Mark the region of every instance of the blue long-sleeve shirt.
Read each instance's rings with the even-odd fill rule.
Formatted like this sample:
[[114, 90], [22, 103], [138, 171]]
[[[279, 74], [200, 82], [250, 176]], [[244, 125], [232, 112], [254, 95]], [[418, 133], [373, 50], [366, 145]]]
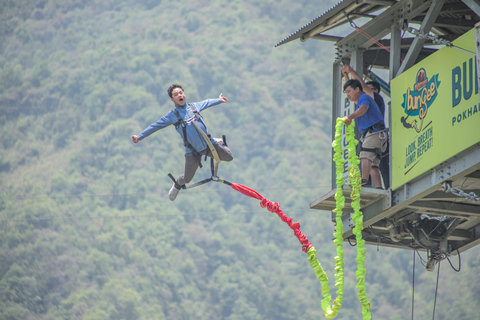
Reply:
[[[210, 99], [199, 102], [195, 102], [181, 106], [175, 104], [175, 108], [183, 120], [188, 120], [194, 117], [194, 113], [188, 105], [192, 105], [199, 112], [210, 107], [220, 104], [223, 101], [219, 99]], [[177, 117], [172, 110], [159, 120], [148, 127], [137, 137], [140, 141], [157, 131], [175, 123], [178, 122]], [[197, 152], [201, 152], [208, 147], [202, 136], [190, 122], [186, 125], [187, 140]], [[178, 126], [176, 130], [180, 135], [183, 142], [184, 134], [182, 126]], [[203, 123], [197, 120], [196, 124], [206, 133], [206, 129]], [[193, 152], [189, 148], [185, 147], [185, 153], [191, 153]], [[213, 138], [210, 137], [212, 144], [215, 142]]]

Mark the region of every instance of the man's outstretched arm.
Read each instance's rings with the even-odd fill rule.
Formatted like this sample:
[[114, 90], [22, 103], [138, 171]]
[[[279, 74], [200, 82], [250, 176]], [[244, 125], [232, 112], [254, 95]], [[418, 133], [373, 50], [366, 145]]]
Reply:
[[219, 99], [222, 100], [222, 103], [225, 103], [229, 100], [225, 97], [224, 97], [222, 93], [219, 95]]
[[199, 102], [193, 103], [195, 106], [198, 112], [200, 112], [206, 109], [211, 107], [222, 103], [225, 103], [229, 100], [225, 97], [224, 97], [222, 93], [221, 93], [218, 98], [219, 99], [210, 99]]
[[147, 137], [153, 133], [170, 125], [176, 122], [176, 117], [172, 114], [174, 113], [170, 111], [169, 113], [156, 122], [152, 124], [148, 127], [139, 135], [132, 135], [132, 139], [133, 143], [137, 143]]

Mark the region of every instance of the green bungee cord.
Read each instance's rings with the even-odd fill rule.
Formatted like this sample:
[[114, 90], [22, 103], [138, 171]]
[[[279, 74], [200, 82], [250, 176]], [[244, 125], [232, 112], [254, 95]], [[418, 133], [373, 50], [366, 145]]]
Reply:
[[[335, 139], [332, 144], [334, 151], [334, 161], [336, 165], [336, 179], [337, 191], [335, 195], [336, 203], [336, 208], [332, 211], [336, 213], [336, 223], [334, 235], [334, 241], [337, 255], [334, 259], [335, 263], [335, 285], [337, 288], [337, 297], [334, 301], [332, 306], [330, 305], [331, 297], [329, 289], [328, 278], [317, 258], [315, 249], [312, 245], [307, 253], [309, 262], [322, 286], [322, 294], [324, 298], [321, 302], [321, 306], [327, 319], [336, 317], [340, 309], [343, 302], [344, 286], [344, 254], [342, 246], [343, 244], [343, 223], [341, 218], [345, 204], [345, 199], [342, 188], [345, 182], [343, 178], [345, 160], [342, 157], [342, 130], [344, 123], [344, 118], [337, 118], [336, 123]], [[354, 136], [354, 121], [349, 125], [345, 125], [349, 167], [348, 172], [349, 183], [352, 189], [351, 195], [352, 201], [351, 205], [354, 210], [352, 218], [355, 224], [353, 232], [356, 238], [357, 258], [356, 256], [357, 265], [356, 278], [358, 282], [356, 286], [358, 292], [357, 296], [362, 306], [362, 312], [363, 320], [371, 320], [370, 305], [367, 299], [365, 287], [365, 277], [366, 271], [364, 266], [366, 249], [364, 247], [366, 241], [362, 239], [363, 221], [363, 215], [360, 209], [360, 198], [361, 180], [360, 171], [358, 166], [360, 162], [356, 153], [356, 146], [358, 143]]]

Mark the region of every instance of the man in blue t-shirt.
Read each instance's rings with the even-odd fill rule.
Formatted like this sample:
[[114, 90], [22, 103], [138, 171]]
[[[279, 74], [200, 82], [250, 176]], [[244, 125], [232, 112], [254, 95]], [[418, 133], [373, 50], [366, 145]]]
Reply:
[[382, 188], [381, 174], [379, 168], [381, 154], [385, 151], [387, 144], [386, 134], [383, 132], [385, 128], [383, 117], [373, 98], [363, 92], [361, 82], [355, 79], [351, 79], [346, 82], [343, 88], [349, 100], [355, 103], [356, 107], [356, 111], [344, 117], [345, 122], [348, 126], [355, 118], [357, 126], [362, 136], [360, 140], [362, 143], [362, 148], [359, 156], [361, 163], [362, 186], [366, 186], [370, 177], [377, 188]]
[[341, 69], [342, 73], [347, 81], [350, 79], [349, 74], [351, 74], [352, 78], [357, 80], [361, 83], [364, 94], [365, 93], [372, 97], [375, 101], [383, 117], [385, 116], [385, 104], [383, 99], [380, 94], [380, 84], [375, 81], [370, 81], [365, 83], [361, 76], [349, 65], [344, 65]]
[[[381, 112], [384, 119], [385, 119], [385, 103], [380, 93], [381, 89], [380, 85], [377, 81], [373, 81], [365, 82], [361, 76], [349, 65], [344, 65], [341, 69], [342, 73], [346, 79], [345, 81], [349, 80], [350, 76], [354, 79], [360, 81], [363, 91], [374, 99]], [[382, 155], [381, 161], [379, 167], [381, 173], [383, 178], [382, 183], [383, 181], [384, 188], [390, 188], [389, 170], [388, 141], [386, 151]]]

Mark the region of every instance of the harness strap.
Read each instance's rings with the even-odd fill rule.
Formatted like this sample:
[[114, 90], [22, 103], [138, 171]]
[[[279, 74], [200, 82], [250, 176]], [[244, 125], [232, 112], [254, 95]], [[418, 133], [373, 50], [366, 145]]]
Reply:
[[[205, 179], [188, 186], [184, 185], [181, 186], [182, 189], [190, 189], [207, 183], [211, 181], [213, 181], [225, 183], [229, 184], [229, 182], [221, 179], [213, 175], [214, 171], [214, 167], [213, 158], [211, 158], [211, 167], [212, 177]], [[170, 172], [168, 175], [173, 182], [176, 183], [176, 180]]]
[[361, 147], [361, 151], [370, 152], [377, 154], [377, 156], [381, 158], [382, 156], [382, 152], [380, 148], [367, 148]]
[[362, 146], [360, 150], [361, 151], [376, 153], [379, 158], [382, 159], [383, 157], [383, 153], [381, 148], [365, 148]]
[[[168, 175], [171, 180], [177, 185], [176, 180], [172, 174], [170, 172]], [[181, 189], [186, 189], [186, 187], [187, 186], [183, 185], [182, 184]]]
[[[206, 125], [203, 120], [198, 111], [194, 108], [192, 104], [188, 104], [188, 105], [193, 113], [195, 117], [196, 121], [198, 121], [202, 123], [205, 127], [206, 129]], [[208, 129], [207, 132], [208, 134]]]
[[215, 167], [213, 174], [213, 176], [217, 177], [218, 166], [221, 161], [215, 148], [206, 134], [200, 128], [195, 122], [192, 122], [193, 125], [202, 136], [210, 150], [215, 161], [216, 162]]
[[195, 149], [188, 141], [187, 139], [186, 126], [185, 122], [181, 117], [179, 113], [176, 109], [171, 110], [173, 111], [176, 116], [178, 120], [174, 125], [176, 128], [181, 125], [183, 130], [184, 146], [191, 150], [194, 155], [198, 161], [199, 167], [201, 168], [203, 167], [201, 161], [201, 156]]
[[[213, 171], [212, 174], [213, 177], [217, 177], [218, 166], [221, 161], [215, 148], [211, 142], [210, 139], [204, 131], [203, 132], [195, 121], [192, 122], [193, 125], [201, 136], [202, 136], [211, 152], [213, 157], [215, 160], [215, 166]], [[192, 105], [188, 104], [194, 114], [196, 119], [199, 121], [206, 127], [201, 118], [199, 114]]]
[[206, 179], [205, 179], [198, 182], [192, 185], [190, 185], [187, 187], [186, 188], [188, 189], [196, 187], [207, 183], [213, 180], [213, 178], [211, 177]]
[[371, 126], [366, 129], [364, 135], [369, 132], [373, 132], [373, 130], [379, 130], [377, 131], [385, 130], [385, 127], [383, 122], [379, 122]]

